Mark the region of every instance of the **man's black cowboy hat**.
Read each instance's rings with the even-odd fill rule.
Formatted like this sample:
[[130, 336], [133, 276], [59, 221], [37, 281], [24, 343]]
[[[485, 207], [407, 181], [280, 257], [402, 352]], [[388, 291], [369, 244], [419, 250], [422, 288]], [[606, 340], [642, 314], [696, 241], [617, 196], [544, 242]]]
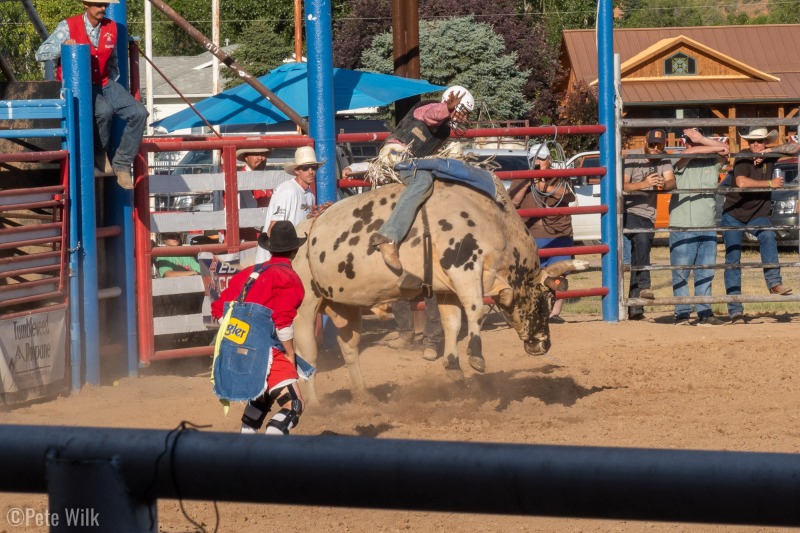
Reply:
[[289, 221], [277, 221], [271, 230], [271, 236], [268, 236], [266, 232], [262, 232], [258, 240], [258, 245], [265, 250], [272, 252], [285, 252], [297, 249], [307, 240], [307, 237], [302, 238], [298, 238], [294, 225]]

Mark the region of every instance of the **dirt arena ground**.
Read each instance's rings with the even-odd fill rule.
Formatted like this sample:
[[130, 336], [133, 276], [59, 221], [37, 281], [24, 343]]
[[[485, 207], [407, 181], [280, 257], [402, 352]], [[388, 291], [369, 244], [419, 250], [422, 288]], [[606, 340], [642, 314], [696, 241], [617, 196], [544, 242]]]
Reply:
[[[567, 314], [568, 324], [553, 326], [552, 352], [539, 358], [526, 355], [516, 334], [492, 314], [483, 334], [488, 371], [480, 376], [467, 367], [461, 346], [467, 381], [462, 386], [447, 379], [439, 362], [424, 362], [417, 352], [397, 352], [375, 343], [386, 331], [381, 323], [368, 320], [361, 366], [374, 400], [366, 405], [350, 403], [348, 374], [337, 351], [322, 353], [318, 385], [323, 405], [304, 414], [296, 433], [306, 435], [332, 434], [379, 438], [422, 439], [601, 446], [784, 452], [800, 453], [800, 358], [796, 357], [800, 314], [756, 315], [745, 325], [712, 327], [674, 326], [669, 315], [648, 313], [648, 321], [608, 324], [593, 316]], [[156, 363], [138, 378], [121, 379], [117, 385], [83, 389], [81, 394], [0, 412], [0, 423], [127, 427], [173, 429], [183, 420], [212, 426], [208, 431], [237, 432], [242, 406], [235, 405], [225, 419], [208, 383], [207, 360]], [[775, 528], [559, 519], [551, 518], [233, 504], [220, 502], [219, 532], [298, 531], [367, 533], [376, 531], [521, 532], [771, 531]], [[11, 507], [46, 508], [46, 496], [25, 494], [0, 494], [0, 532], [42, 531], [46, 529], [11, 527], [4, 518]], [[180, 512], [176, 501], [159, 501], [160, 531], [171, 532], [196, 531]], [[187, 513], [212, 532], [215, 524], [212, 502], [185, 502]]]

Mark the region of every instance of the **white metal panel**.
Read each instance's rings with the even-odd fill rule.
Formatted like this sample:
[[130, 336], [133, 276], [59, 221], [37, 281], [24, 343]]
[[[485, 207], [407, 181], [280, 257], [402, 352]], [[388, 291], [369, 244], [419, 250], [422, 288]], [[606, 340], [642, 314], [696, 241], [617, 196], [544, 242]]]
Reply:
[[237, 181], [239, 190], [255, 190], [274, 189], [279, 185], [294, 178], [282, 170], [264, 170], [262, 171], [256, 171], [238, 172]]
[[152, 280], [152, 295], [155, 297], [169, 295], [204, 292], [204, 287], [201, 276], [187, 276], [167, 278], [156, 278]]
[[185, 333], [199, 331], [208, 331], [203, 322], [202, 314], [193, 314], [191, 315], [180, 315], [165, 317], [154, 317], [154, 335], [159, 335]]
[[205, 192], [224, 189], [224, 174], [220, 173], [210, 173], [208, 174], [186, 174], [164, 175], [151, 175], [149, 181], [149, 189], [151, 194], [173, 193], [180, 192]]
[[216, 230], [225, 229], [225, 213], [222, 211], [213, 211], [209, 212], [167, 212], [151, 213], [151, 231], [158, 233], [171, 232], [182, 232], [200, 230]]
[[251, 208], [247, 209], [241, 209], [239, 213], [239, 224], [241, 228], [247, 228], [251, 227], [262, 228], [266, 220], [268, 208]]

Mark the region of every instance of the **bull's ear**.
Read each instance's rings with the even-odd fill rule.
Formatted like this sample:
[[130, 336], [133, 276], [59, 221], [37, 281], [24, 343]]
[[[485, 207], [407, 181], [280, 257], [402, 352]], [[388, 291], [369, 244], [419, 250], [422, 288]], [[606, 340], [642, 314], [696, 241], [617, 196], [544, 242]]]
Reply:
[[568, 282], [566, 278], [562, 276], [552, 277], [547, 275], [543, 281], [544, 285], [548, 287], [551, 291], [564, 291], [568, 290]]
[[507, 308], [511, 306], [513, 301], [513, 293], [510, 288], [502, 289], [494, 299], [498, 304]]

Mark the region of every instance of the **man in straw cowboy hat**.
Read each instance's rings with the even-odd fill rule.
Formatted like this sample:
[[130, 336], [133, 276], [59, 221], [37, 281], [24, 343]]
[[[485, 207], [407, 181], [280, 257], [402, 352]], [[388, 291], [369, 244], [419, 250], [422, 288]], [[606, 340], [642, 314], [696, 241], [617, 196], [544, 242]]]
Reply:
[[[236, 159], [242, 164], [236, 169], [240, 172], [255, 172], [265, 170], [267, 159], [271, 152], [271, 148], [261, 147], [251, 147], [249, 148], [241, 148], [236, 151]], [[269, 203], [269, 192], [265, 190], [240, 191], [239, 197], [240, 199], [240, 209], [244, 208], [267, 207]], [[260, 138], [256, 137], [246, 139], [249, 140], [260, 140]]]
[[247, 267], [232, 277], [227, 287], [212, 305], [212, 316], [218, 320], [223, 316], [226, 303], [237, 300], [257, 268], [255, 279], [246, 290], [244, 302], [258, 304], [271, 310], [271, 318], [274, 324], [279, 344], [271, 349], [272, 361], [266, 377], [266, 388], [264, 394], [248, 402], [242, 417], [241, 434], [255, 434], [260, 430], [267, 415], [276, 402], [280, 409], [267, 424], [266, 434], [286, 434], [297, 425], [303, 409], [302, 397], [297, 384], [298, 376], [293, 339], [293, 321], [304, 298], [304, 288], [301, 280], [290, 264], [300, 246], [306, 241], [306, 237], [298, 238], [294, 225], [289, 221], [276, 221], [269, 236], [264, 232], [258, 239], [259, 248], [271, 252], [271, 257], [266, 264]]
[[[783, 187], [783, 178], [773, 176], [774, 159], [759, 156], [766, 150], [766, 144], [777, 139], [777, 132], [763, 127], [751, 127], [747, 134], [739, 135], [748, 142], [748, 149], [742, 151], [743, 156], [736, 160], [733, 173], [736, 187], [766, 189]], [[721, 222], [724, 227], [770, 226], [771, 194], [769, 190], [726, 194]], [[724, 278], [727, 295], [741, 295], [741, 271], [739, 265], [742, 251], [743, 231], [732, 230], [723, 232], [726, 254], [726, 264], [738, 266], [724, 270]], [[777, 264], [779, 260], [775, 232], [769, 228], [749, 231], [758, 238], [762, 263], [769, 264]], [[780, 267], [764, 268], [764, 278], [770, 294], [785, 295], [791, 294], [792, 289], [783, 285]], [[744, 309], [742, 303], [732, 302], [728, 304], [728, 313], [732, 323], [744, 322]]]
[[[36, 51], [36, 60], [42, 62], [61, 58], [61, 44], [90, 44], [91, 64], [91, 77], [95, 122], [95, 135], [103, 151], [95, 151], [95, 166], [102, 171], [106, 170], [106, 154], [111, 160], [111, 165], [120, 186], [126, 189], [133, 189], [132, 168], [133, 160], [138, 152], [146, 124], [148, 113], [143, 105], [132, 97], [130, 93], [116, 81], [120, 76], [116, 48], [118, 31], [116, 23], [106, 18], [105, 13], [109, 4], [119, 4], [118, 0], [83, 1], [85, 12], [61, 21], [47, 40]], [[119, 144], [115, 149], [111, 145], [111, 125], [114, 114], [126, 122]], [[57, 79], [62, 80], [60, 64], [57, 70]]]
[[[293, 175], [294, 179], [285, 182], [274, 189], [263, 228], [262, 233], [269, 235], [273, 226], [279, 221], [288, 221], [295, 225], [315, 214], [314, 208], [315, 198], [311, 190], [311, 185], [315, 182], [317, 170], [325, 161], [318, 161], [313, 147], [303, 146], [296, 149], [294, 162], [285, 164], [284, 169], [286, 173]], [[270, 255], [268, 250], [260, 247], [256, 255], [256, 263], [260, 263], [269, 259]]]

